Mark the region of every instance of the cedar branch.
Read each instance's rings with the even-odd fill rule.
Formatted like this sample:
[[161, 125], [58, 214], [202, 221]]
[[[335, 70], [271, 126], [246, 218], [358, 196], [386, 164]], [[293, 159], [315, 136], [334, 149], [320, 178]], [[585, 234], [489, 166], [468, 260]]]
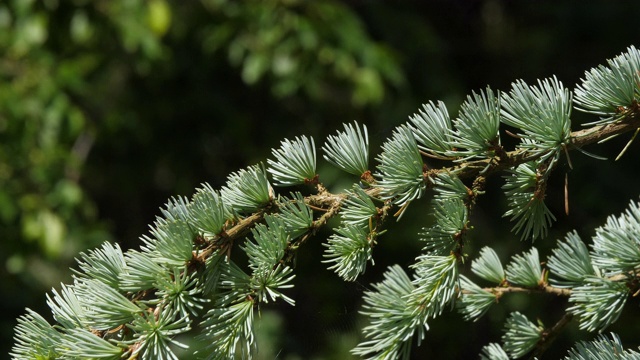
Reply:
[[[586, 129], [571, 132], [568, 146], [568, 150], [578, 149], [591, 144], [599, 142], [624, 133], [634, 131], [640, 127], [640, 113], [636, 112], [629, 114], [624, 118], [616, 122], [608, 124], [594, 126]], [[448, 168], [442, 169], [438, 171], [446, 171], [457, 174], [459, 178], [474, 178], [491, 164], [488, 170], [483, 175], [504, 170], [535, 159], [542, 155], [533, 155], [525, 150], [514, 150], [507, 153], [500, 158], [485, 159], [472, 161]]]
[[563, 317], [552, 327], [544, 330], [541, 337], [536, 346], [535, 350], [531, 355], [530, 359], [536, 359], [540, 358], [543, 353], [547, 350], [557, 337], [560, 332], [572, 319], [573, 315], [569, 313], [565, 313]]
[[[523, 163], [534, 160], [542, 155], [533, 155], [528, 151], [520, 149], [502, 153], [500, 157], [471, 161], [454, 166], [428, 170], [429, 174], [424, 180], [428, 181], [429, 176], [434, 176], [439, 173], [454, 173], [460, 178], [476, 178], [480, 173], [484, 176], [511, 168]], [[640, 112], [636, 111], [613, 123], [595, 126], [581, 130], [571, 132], [567, 150], [578, 149], [591, 144], [599, 142], [624, 133], [634, 131], [640, 127]], [[320, 185], [319, 189], [318, 194], [305, 197], [305, 202], [310, 205], [333, 210], [322, 216], [322, 221], [316, 225], [326, 223], [329, 219], [339, 213], [340, 204], [348, 197], [345, 193], [333, 194]], [[259, 212], [244, 219], [226, 231], [228, 238], [234, 239], [244, 235], [254, 225], [262, 220], [264, 212]], [[380, 188], [374, 185], [366, 189], [367, 194], [375, 198], [379, 198]], [[313, 230], [318, 230], [315, 225]], [[206, 255], [211, 253], [207, 250]]]

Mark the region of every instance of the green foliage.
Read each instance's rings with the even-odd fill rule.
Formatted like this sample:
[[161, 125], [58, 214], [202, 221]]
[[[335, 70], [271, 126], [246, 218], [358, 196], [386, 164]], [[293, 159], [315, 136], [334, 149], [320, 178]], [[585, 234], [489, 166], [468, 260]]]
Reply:
[[14, 358], [53, 358], [58, 356], [56, 349], [56, 345], [60, 342], [63, 335], [53, 328], [42, 316], [27, 308], [27, 313], [23, 315], [19, 318], [15, 329], [16, 337], [16, 342], [10, 355]]
[[423, 105], [423, 109], [419, 109], [419, 114], [415, 114], [410, 117], [411, 127], [417, 141], [420, 149], [429, 153], [435, 156], [442, 156], [451, 150], [451, 138], [452, 124], [445, 104], [440, 100], [436, 106], [433, 102]]
[[603, 124], [610, 123], [624, 116], [627, 111], [636, 106], [640, 96], [640, 87], [639, 78], [640, 64], [638, 51], [634, 46], [630, 46], [625, 53], [607, 61], [609, 67], [601, 65], [586, 72], [581, 84], [577, 85], [575, 100], [578, 110], [592, 113], [602, 116], [601, 121], [591, 122], [595, 124]]
[[435, 317], [442, 314], [446, 307], [453, 307], [453, 301], [457, 294], [456, 287], [458, 283], [458, 272], [457, 259], [455, 255], [443, 256], [422, 255], [417, 258], [417, 262], [411, 267], [415, 269], [415, 275], [414, 284], [416, 288], [409, 297], [418, 305], [420, 317], [420, 322], [426, 326], [427, 319]]
[[484, 247], [480, 252], [480, 256], [472, 262], [471, 268], [476, 275], [488, 281], [500, 284], [505, 280], [505, 274], [502, 265], [498, 256], [492, 248]]
[[330, 263], [335, 263], [328, 268], [333, 270], [339, 275], [347, 281], [352, 281], [365, 271], [367, 262], [372, 260], [372, 246], [371, 242], [375, 240], [370, 238], [370, 236], [364, 228], [351, 225], [335, 229], [336, 234], [333, 234], [325, 245], [327, 248], [324, 255], [328, 259], [323, 262]]
[[177, 359], [177, 357], [169, 345], [175, 345], [181, 347], [186, 347], [173, 338], [177, 335], [189, 331], [190, 327], [186, 317], [177, 318], [174, 312], [161, 310], [158, 312], [144, 312], [134, 314], [135, 320], [128, 326], [135, 334], [133, 339], [125, 342], [138, 344], [135, 348], [130, 350], [132, 356], [137, 356], [143, 359]]
[[205, 31], [204, 47], [207, 52], [224, 52], [232, 65], [239, 68], [243, 81], [249, 84], [256, 84], [264, 79], [270, 81], [272, 93], [278, 97], [286, 97], [301, 91], [318, 100], [332, 97], [332, 83], [344, 83], [352, 95], [348, 100], [351, 105], [360, 106], [381, 101], [387, 84], [398, 85], [404, 82], [403, 76], [394, 60], [394, 56], [388, 48], [371, 40], [365, 30], [365, 25], [353, 14], [351, 9], [342, 3], [331, 1], [309, 2], [292, 1], [280, 2], [252, 0], [240, 3], [224, 0], [204, 0], [204, 5], [213, 15], [215, 20]]
[[325, 152], [324, 158], [328, 161], [342, 170], [352, 174], [360, 176], [368, 170], [368, 163], [369, 145], [367, 129], [366, 125], [362, 125], [362, 131], [355, 121], [354, 124], [343, 124], [345, 131], [328, 137], [323, 149]]
[[368, 227], [371, 218], [378, 215], [378, 210], [369, 195], [364, 192], [358, 185], [353, 185], [353, 190], [347, 191], [348, 197], [344, 200], [344, 204], [341, 213], [342, 222], [347, 225], [356, 225], [362, 227]]
[[512, 90], [501, 98], [501, 102], [503, 109], [501, 121], [524, 132], [518, 135], [522, 138], [520, 148], [529, 150], [533, 154], [539, 155], [544, 159], [557, 156], [563, 146], [566, 146], [570, 138], [571, 126], [570, 116], [571, 112], [572, 97], [570, 92], [556, 77], [538, 82], [538, 86], [530, 86], [521, 80], [512, 84]]
[[226, 217], [225, 208], [218, 192], [213, 189], [209, 184], [203, 184], [201, 188], [197, 190], [193, 197], [189, 211], [190, 222], [206, 237], [212, 237], [216, 236], [222, 231]]
[[559, 247], [553, 250], [552, 255], [548, 258], [547, 266], [551, 272], [562, 280], [550, 279], [555, 286], [572, 288], [581, 284], [587, 276], [592, 276], [596, 275], [594, 267], [586, 245], [582, 241], [577, 233], [573, 232], [566, 235], [566, 241], [558, 243]]
[[436, 220], [435, 224], [428, 228], [423, 228], [422, 241], [426, 244], [423, 250], [426, 254], [439, 255], [447, 255], [455, 248], [467, 227], [467, 209], [462, 201], [454, 198], [454, 199], [435, 202], [433, 215]]
[[511, 262], [506, 266], [506, 278], [510, 283], [520, 285], [531, 287], [535, 287], [543, 281], [542, 274], [538, 252], [536, 248], [532, 248], [530, 252], [514, 256]]
[[617, 320], [627, 300], [629, 293], [629, 289], [625, 284], [598, 277], [586, 277], [582, 285], [573, 288], [569, 302], [573, 305], [566, 310], [578, 317], [580, 321], [580, 328], [590, 331], [602, 330]]
[[93, 304], [94, 306], [84, 311], [85, 320], [87, 324], [91, 324], [91, 327], [97, 330], [107, 330], [128, 322], [133, 319], [133, 315], [143, 310], [135, 304], [134, 304], [121, 293], [105, 284], [97, 280], [87, 280], [80, 282], [76, 282], [71, 289], [76, 295], [81, 304]]
[[467, 201], [470, 195], [469, 190], [459, 178], [459, 177], [451, 173], [440, 173], [435, 177], [434, 182], [435, 185], [434, 190], [435, 194], [434, 195], [435, 199], [439, 200], [454, 199], [458, 199], [463, 201]]
[[391, 267], [386, 273], [383, 282], [374, 285], [374, 291], [366, 292], [364, 298], [365, 304], [361, 313], [370, 318], [370, 324], [362, 330], [368, 340], [361, 342], [352, 352], [357, 355], [367, 356], [374, 359], [408, 359], [413, 338], [417, 337], [418, 343], [424, 339], [425, 332], [428, 328], [427, 320], [441, 314], [445, 307], [450, 304], [456, 292], [455, 288], [458, 278], [455, 256], [424, 256], [417, 259], [417, 263], [413, 266], [416, 271], [413, 282], [409, 279], [405, 272], [398, 266]]
[[452, 139], [449, 143], [451, 148], [457, 148], [455, 150], [447, 152], [447, 155], [454, 156], [461, 156], [463, 161], [475, 157], [490, 157], [495, 156], [494, 151], [499, 148], [500, 142], [499, 132], [500, 118], [500, 100], [488, 86], [486, 92], [481, 90], [480, 94], [473, 92], [461, 106], [459, 118], [454, 120], [455, 131]]
[[206, 358], [211, 359], [225, 359], [232, 358], [237, 355], [248, 358], [254, 348], [253, 317], [253, 301], [247, 300], [232, 305], [224, 304], [224, 307], [214, 308], [207, 313], [205, 321], [201, 324], [205, 329], [200, 339], [207, 344], [204, 350], [206, 350]]
[[422, 325], [415, 322], [411, 310], [411, 301], [409, 297], [416, 287], [400, 266], [395, 265], [389, 268], [385, 274], [382, 282], [373, 285], [373, 291], [367, 291], [364, 295], [364, 303], [362, 313], [371, 318], [370, 325], [364, 328], [363, 333], [370, 339], [359, 344], [353, 351], [354, 355], [368, 356], [381, 359], [394, 359], [398, 358], [407, 359], [410, 354], [411, 343], [417, 327], [422, 329]]
[[497, 300], [496, 295], [481, 288], [463, 275], [461, 275], [461, 293], [458, 299], [456, 306], [465, 319], [474, 321], [482, 317]]
[[101, 249], [89, 251], [87, 254], [80, 254], [81, 259], [78, 262], [78, 266], [81, 271], [76, 272], [77, 276], [86, 279], [96, 279], [113, 288], [118, 288], [121, 280], [120, 277], [125, 271], [124, 270], [126, 263], [121, 250], [117, 244], [104, 243]]
[[234, 212], [243, 213], [250, 213], [267, 205], [272, 199], [272, 190], [267, 178], [264, 168], [260, 166], [253, 166], [231, 174], [228, 178], [227, 185], [222, 188], [221, 192], [222, 202], [233, 209]]
[[145, 242], [145, 249], [153, 256], [156, 261], [166, 264], [179, 266], [192, 258], [192, 253], [193, 241], [195, 234], [190, 226], [181, 221], [177, 220], [172, 221], [159, 218], [155, 224], [156, 226], [151, 229], [152, 238], [147, 237], [142, 240]]
[[315, 145], [313, 139], [303, 136], [292, 141], [286, 140], [282, 141], [280, 149], [274, 149], [272, 153], [276, 160], [268, 160], [269, 169], [268, 170], [272, 175], [276, 185], [281, 186], [288, 186], [300, 184], [313, 180], [316, 174], [316, 154]]
[[543, 328], [532, 323], [523, 315], [518, 312], [513, 312], [507, 320], [505, 324], [505, 332], [502, 338], [504, 351], [512, 358], [518, 358], [524, 355], [534, 348], [542, 335]]
[[282, 220], [285, 231], [290, 237], [290, 242], [306, 233], [313, 227], [313, 210], [305, 203], [302, 195], [298, 192], [292, 194], [292, 199], [285, 198], [279, 202], [280, 218]]
[[[44, 273], [51, 275], [54, 283], [59, 281], [58, 268], [66, 268], [74, 255], [111, 237], [103, 222], [99, 221], [96, 206], [83, 181], [88, 158], [99, 136], [105, 135], [104, 130], [119, 126], [119, 119], [126, 118], [121, 100], [127, 96], [120, 85], [147, 72], [152, 64], [161, 59], [164, 52], [163, 37], [171, 23], [171, 9], [165, 0], [155, 0], [151, 2], [116, 0], [101, 4], [96, 2], [8, 1], [0, 5], [0, 47], [3, 51], [0, 73], [3, 80], [0, 86], [0, 135], [3, 145], [0, 151], [0, 219], [4, 235], [12, 241], [3, 250], [12, 255], [14, 264], [27, 264], [13, 267], [11, 272], [19, 276], [32, 277], [46, 287], [50, 286]], [[33, 271], [38, 255], [42, 256], [41, 265], [47, 267], [44, 271]], [[101, 79], [110, 78], [115, 81], [107, 83]]]
[[382, 145], [383, 152], [379, 155], [377, 159], [380, 163], [378, 166], [380, 180], [377, 186], [379, 186], [385, 199], [393, 199], [393, 202], [401, 206], [422, 196], [425, 189], [422, 160], [419, 153], [414, 136], [409, 127], [403, 126], [394, 131], [393, 137]]
[[594, 265], [601, 269], [604, 274], [608, 276], [636, 271], [639, 267], [640, 261], [640, 249], [637, 234], [640, 233], [640, 209], [638, 204], [631, 203], [626, 213], [618, 217], [610, 216], [604, 226], [596, 229], [596, 235], [593, 239], [592, 253], [592, 257]]
[[203, 304], [209, 300], [201, 297], [203, 290], [195, 275], [184, 271], [176, 267], [174, 267], [172, 272], [165, 272], [163, 277], [156, 277], [155, 284], [156, 291], [155, 294], [157, 298], [151, 301], [145, 302], [149, 305], [156, 306], [159, 304], [165, 305], [165, 311], [177, 311], [182, 317], [186, 317], [190, 314], [197, 317], [199, 311], [203, 309]]
[[517, 232], [522, 232], [522, 240], [529, 237], [534, 240], [546, 236], [548, 228], [551, 224], [556, 219], [544, 202], [544, 198], [546, 189], [546, 178], [548, 174], [545, 170], [545, 165], [535, 162], [530, 162], [521, 164], [511, 171], [510, 175], [505, 177], [505, 183], [503, 187], [509, 202], [509, 209], [505, 212], [504, 216], [510, 216], [512, 221], [517, 221], [512, 229]]
[[84, 303], [82, 302], [83, 298], [78, 297], [74, 290], [73, 286], [62, 284], [59, 294], [56, 289], [52, 289], [53, 296], [47, 295], [47, 303], [51, 310], [54, 318], [63, 328], [67, 329], [88, 327], [89, 323], [86, 313], [86, 309], [83, 307]]
[[257, 271], [266, 270], [274, 267], [284, 255], [289, 239], [283, 222], [281, 219], [268, 215], [265, 219], [267, 224], [258, 224], [252, 231], [255, 242], [248, 241], [245, 245], [244, 250], [249, 257], [249, 266], [252, 270]]
[[[88, 330], [82, 329], [70, 329], [62, 338], [60, 342], [59, 349], [60, 356], [66, 358], [83, 358], [120, 359], [123, 352], [121, 348], [97, 336]], [[160, 345], [166, 346], [165, 343]]]
[[622, 345], [619, 337], [615, 334], [611, 334], [611, 340], [604, 335], [600, 335], [594, 340], [589, 342], [581, 341], [573, 348], [569, 351], [569, 355], [564, 358], [566, 360], [581, 360], [596, 359], [607, 360], [638, 359], [640, 356], [639, 352], [631, 350], [625, 350]]
[[508, 360], [509, 358], [502, 348], [498, 344], [494, 343], [490, 343], [484, 347], [480, 356], [481, 360]]
[[164, 276], [166, 269], [165, 267], [156, 261], [145, 252], [141, 252], [130, 250], [125, 253], [124, 255], [127, 266], [127, 270], [120, 274], [119, 281], [119, 286], [122, 291], [133, 292], [141, 291], [153, 288], [157, 278]]

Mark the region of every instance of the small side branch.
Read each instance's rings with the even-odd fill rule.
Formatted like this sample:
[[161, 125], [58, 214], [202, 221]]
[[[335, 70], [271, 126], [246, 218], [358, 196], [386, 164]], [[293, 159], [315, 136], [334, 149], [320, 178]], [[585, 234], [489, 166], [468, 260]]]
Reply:
[[[475, 178], [482, 170], [487, 170], [482, 174], [486, 176], [492, 173], [502, 171], [508, 168], [539, 158], [542, 155], [532, 155], [528, 152], [524, 150], [514, 150], [503, 154], [497, 159], [487, 159], [472, 161], [449, 168], [438, 170], [443, 171], [455, 172], [461, 178]], [[627, 117], [616, 122], [608, 124], [595, 126], [582, 130], [571, 132], [570, 139], [567, 150], [580, 148], [623, 133], [634, 131], [640, 127], [640, 113], [630, 113]]]
[[548, 349], [555, 340], [560, 332], [572, 319], [573, 315], [569, 313], [565, 313], [565, 315], [552, 327], [544, 330], [541, 338], [538, 342], [535, 349], [530, 358], [531, 360], [535, 359], [540, 358], [543, 353]]
[[571, 289], [567, 289], [554, 287], [549, 285], [541, 285], [543, 286], [529, 288], [527, 287], [507, 286], [491, 287], [482, 289], [489, 292], [495, 294], [499, 298], [507, 293], [545, 293], [552, 294], [557, 296], [561, 296], [568, 297], [571, 295]]
[[341, 206], [341, 202], [335, 201], [324, 214], [314, 221], [311, 227], [307, 233], [297, 242], [296, 246], [303, 244], [308, 238], [308, 237], [312, 236], [334, 216], [337, 214]]
[[200, 261], [204, 262], [208, 256], [210, 256], [214, 251], [223, 247], [227, 244], [231, 244], [236, 239], [247, 234], [253, 226], [261, 221], [265, 215], [265, 211], [259, 211], [241, 220], [237, 223], [223, 232], [218, 239], [204, 249], [194, 254]]

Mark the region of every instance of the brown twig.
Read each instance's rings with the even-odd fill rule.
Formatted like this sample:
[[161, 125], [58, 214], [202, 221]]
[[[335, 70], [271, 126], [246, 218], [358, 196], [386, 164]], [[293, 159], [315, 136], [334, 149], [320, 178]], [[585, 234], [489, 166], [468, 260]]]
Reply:
[[541, 285], [537, 287], [522, 287], [506, 285], [507, 286], [503, 286], [483, 288], [486, 291], [495, 294], [499, 298], [505, 294], [510, 293], [544, 293], [568, 297], [571, 295], [571, 289], [567, 289], [554, 287], [549, 285]]
[[[566, 150], [571, 150], [583, 147], [620, 134], [633, 131], [640, 127], [640, 113], [630, 113], [627, 117], [614, 123], [594, 126], [583, 130], [575, 131], [570, 134], [570, 140]], [[484, 169], [489, 168], [483, 175], [501, 171], [514, 166], [536, 159], [542, 155], [534, 155], [524, 150], [515, 150], [506, 153], [500, 159], [485, 159], [467, 162], [456, 166], [438, 170], [442, 171], [455, 172], [461, 178], [473, 178]]]
[[541, 337], [536, 346], [535, 350], [531, 355], [530, 359], [536, 359], [540, 357], [551, 345], [557, 337], [560, 332], [572, 319], [573, 315], [569, 313], [565, 313], [563, 317], [552, 327], [544, 330]]

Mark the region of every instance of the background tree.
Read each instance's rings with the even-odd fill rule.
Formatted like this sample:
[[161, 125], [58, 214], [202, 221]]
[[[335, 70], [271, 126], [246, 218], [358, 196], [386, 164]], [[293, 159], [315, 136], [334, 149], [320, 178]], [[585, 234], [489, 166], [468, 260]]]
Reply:
[[[66, 4], [17, 2], [3, 7], [3, 46], [11, 49], [3, 60], [3, 151], [3, 213], [8, 241], [3, 242], [8, 281], [3, 281], [3, 293], [19, 295], [2, 299], [10, 304], [5, 331], [8, 348], [12, 325], [25, 306], [36, 308], [45, 304], [42, 297], [15, 290], [26, 284], [39, 294], [70, 275], [50, 271], [64, 268], [33, 257], [33, 250], [45, 252], [50, 259], [68, 260], [85, 247], [94, 247], [111, 232], [128, 248], [139, 244], [124, 242], [138, 238], [171, 194], [189, 195], [204, 179], [219, 187], [228, 173], [269, 156], [268, 149], [277, 146], [280, 139], [305, 134], [321, 139], [355, 117], [368, 125], [373, 149], [427, 99], [443, 99], [451, 109], [470, 91], [487, 85], [506, 90], [517, 77], [530, 81], [555, 74], [566, 84], [577, 83], [583, 71], [618, 53], [633, 42], [636, 29], [629, 23], [616, 21], [637, 11], [629, 5], [591, 4], [577, 9], [570, 5], [505, 5], [499, 2], [395, 6], [322, 3], [316, 7], [297, 3], [264, 5], [262, 10], [225, 3], [172, 4], [157, 2], [103, 2]], [[571, 179], [594, 179], [589, 182], [571, 181], [572, 215], [549, 235], [558, 238], [574, 227], [588, 235], [610, 213], [619, 212], [634, 195], [631, 176], [619, 174], [634, 163], [632, 157], [621, 158], [622, 164], [598, 163], [598, 171], [581, 165], [582, 158], [575, 158]], [[344, 286], [328, 271], [327, 276], [313, 280], [311, 290], [296, 284], [298, 306], [285, 327], [295, 334], [296, 318], [315, 319], [320, 335], [354, 327], [356, 304], [351, 301], [329, 302], [329, 298], [361, 298], [362, 287]], [[420, 245], [413, 240], [422, 225], [421, 211], [413, 206], [398, 227], [406, 227], [407, 234], [388, 244], [389, 259], [376, 259], [376, 265], [359, 281], [363, 286], [379, 280], [388, 263], [409, 264]], [[503, 254], [515, 254], [527, 248], [491, 222], [499, 222], [502, 207], [492, 214], [492, 200], [484, 200], [473, 223], [486, 238], [506, 238]], [[298, 277], [317, 272], [313, 267], [322, 248], [312, 241], [299, 258]], [[322, 343], [309, 344], [298, 338], [285, 351], [309, 356], [323, 348]], [[328, 167], [320, 169], [324, 182], [338, 189], [341, 185]], [[593, 181], [603, 185], [614, 208], [605, 205], [601, 195], [590, 186]], [[554, 214], [562, 214], [562, 196], [548, 196]], [[428, 345], [444, 343], [433, 337], [419, 351], [455, 351]], [[318, 46], [305, 45], [297, 34], [316, 34]], [[549, 193], [562, 194], [562, 179], [552, 179]], [[617, 139], [605, 153], [616, 153], [626, 142]], [[290, 29], [281, 19], [296, 15], [307, 21], [291, 20]], [[489, 320], [476, 331], [485, 335]], [[326, 288], [333, 289], [327, 298], [320, 297]], [[97, 208], [102, 222], [94, 224]], [[441, 339], [452, 339], [454, 328]], [[550, 18], [557, 18], [556, 26], [548, 26]], [[593, 23], [601, 24], [601, 31], [593, 31]], [[27, 247], [19, 239], [34, 239]], [[495, 313], [500, 324], [506, 314]], [[244, 24], [265, 24], [257, 29]], [[374, 45], [371, 38], [387, 46]], [[384, 49], [395, 49], [390, 57]], [[255, 38], [273, 36], [276, 40]], [[55, 274], [44, 280], [42, 274]]]

